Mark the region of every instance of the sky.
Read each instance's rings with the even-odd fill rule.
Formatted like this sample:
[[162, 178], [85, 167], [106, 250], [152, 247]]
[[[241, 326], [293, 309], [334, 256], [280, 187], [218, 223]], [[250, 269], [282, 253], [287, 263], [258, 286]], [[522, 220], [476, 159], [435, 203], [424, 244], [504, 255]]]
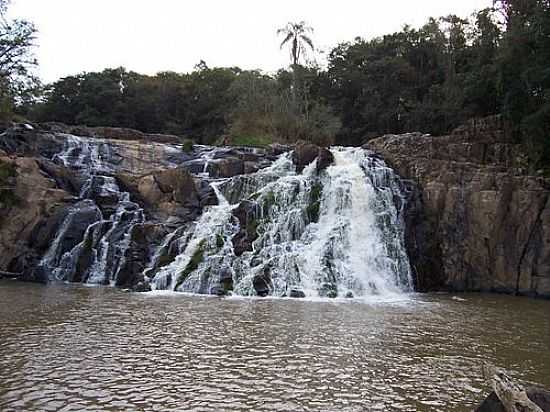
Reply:
[[[9, 16], [33, 21], [38, 30], [38, 48], [36, 54], [40, 64], [39, 74], [43, 81], [51, 82], [65, 76], [87, 71], [100, 71], [107, 67], [120, 67], [146, 74], [154, 74], [159, 71], [189, 72], [202, 59], [210, 66], [238, 66], [245, 69], [261, 69], [272, 72], [289, 64], [289, 52], [278, 47], [283, 38], [277, 37], [276, 30], [290, 21], [305, 21], [314, 28], [313, 39], [317, 49], [326, 51], [341, 42], [351, 41], [358, 36], [368, 39], [400, 30], [405, 23], [418, 28], [431, 16], [454, 14], [465, 17], [478, 10], [491, 6], [493, 0], [330, 0], [279, 0], [275, 1], [247, 0], [12, 0]], [[316, 60], [323, 64], [323, 54], [319, 53]]]

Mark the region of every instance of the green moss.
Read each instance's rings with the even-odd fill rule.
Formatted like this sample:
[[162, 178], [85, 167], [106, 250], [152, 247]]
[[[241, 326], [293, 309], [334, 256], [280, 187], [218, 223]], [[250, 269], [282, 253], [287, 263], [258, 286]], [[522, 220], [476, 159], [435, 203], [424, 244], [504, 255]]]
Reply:
[[321, 182], [317, 182], [310, 188], [310, 199], [309, 204], [306, 209], [306, 211], [309, 221], [314, 223], [318, 222], [320, 213], [320, 207], [322, 192], [323, 188]]
[[185, 139], [182, 144], [182, 150], [186, 153], [191, 153], [193, 150], [193, 141], [189, 139]]
[[206, 241], [202, 240], [184, 270], [179, 274], [177, 282], [175, 287], [176, 291], [192, 272], [198, 268], [200, 264], [204, 259], [204, 252]]
[[237, 146], [265, 147], [274, 142], [271, 136], [262, 136], [240, 135], [233, 135], [230, 140], [232, 145]]
[[216, 245], [218, 249], [220, 249], [224, 246], [225, 242], [224, 238], [222, 234], [218, 233], [216, 236]]

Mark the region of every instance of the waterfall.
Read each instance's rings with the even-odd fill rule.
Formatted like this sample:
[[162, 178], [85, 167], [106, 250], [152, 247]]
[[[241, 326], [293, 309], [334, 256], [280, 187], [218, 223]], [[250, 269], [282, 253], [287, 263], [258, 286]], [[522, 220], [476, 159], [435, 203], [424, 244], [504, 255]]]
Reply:
[[114, 156], [111, 152], [111, 146], [107, 142], [97, 139], [90, 139], [64, 134], [65, 140], [62, 152], [54, 156], [53, 160], [79, 173], [84, 180], [79, 197], [80, 201], [70, 208], [59, 228], [54, 239], [39, 265], [46, 273], [51, 280], [80, 281], [93, 284], [115, 284], [118, 272], [123, 264], [125, 253], [129, 246], [131, 233], [134, 226], [145, 221], [143, 210], [138, 204], [131, 201], [128, 193], [120, 190], [115, 178], [109, 175], [117, 169], [112, 163]]
[[[403, 198], [400, 178], [379, 159], [361, 148], [332, 148], [335, 163], [317, 175], [315, 161], [300, 174], [296, 173], [289, 154], [282, 154], [272, 166], [253, 174], [239, 176], [213, 183], [220, 205], [211, 207], [185, 235], [181, 251], [174, 261], [160, 269], [152, 279], [153, 288], [199, 293], [225, 293], [229, 291], [241, 295], [256, 295], [324, 297], [382, 295], [412, 290], [411, 272], [404, 245]], [[251, 248], [240, 254], [236, 253], [233, 241], [240, 230], [252, 234]], [[242, 227], [235, 214], [245, 204], [250, 211], [246, 229]]]
[[[185, 161], [201, 185], [209, 184], [218, 199], [217, 205], [207, 206], [196, 220], [177, 223], [149, 219], [140, 205], [130, 199], [130, 194], [120, 188], [115, 173], [136, 167], [138, 173], [144, 170], [147, 161], [157, 166], [174, 167], [179, 165], [177, 146], [156, 147], [144, 158], [128, 159], [117, 153], [116, 144], [106, 140], [63, 135], [65, 139], [63, 150], [53, 157], [53, 161], [73, 170], [82, 182], [77, 201], [61, 216], [56, 234], [39, 265], [51, 280], [117, 285], [120, 273], [123, 285], [132, 274], [138, 274], [152, 289], [207, 294], [235, 294], [244, 296], [309, 297], [356, 297], [400, 293], [412, 290], [411, 272], [404, 244], [403, 210], [405, 203], [400, 179], [383, 161], [364, 149], [335, 147], [330, 149], [335, 161], [323, 171], [319, 171], [315, 160], [298, 174], [290, 153], [284, 153], [259, 171], [230, 178], [214, 178], [217, 174], [210, 175], [210, 163], [224, 161], [224, 156], [235, 156], [235, 150], [197, 146], [194, 157]], [[143, 226], [150, 223], [162, 228], [152, 244], [143, 238], [139, 246], [132, 240], [143, 235]], [[164, 149], [165, 159], [154, 154]], [[130, 144], [126, 150], [139, 150]]]

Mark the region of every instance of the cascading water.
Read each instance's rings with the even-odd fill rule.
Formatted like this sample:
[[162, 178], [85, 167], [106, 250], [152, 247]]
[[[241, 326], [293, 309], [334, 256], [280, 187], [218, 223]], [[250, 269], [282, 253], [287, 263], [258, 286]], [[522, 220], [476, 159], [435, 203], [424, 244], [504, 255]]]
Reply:
[[68, 210], [52, 244], [40, 263], [41, 267], [51, 279], [61, 280], [80, 281], [96, 284], [104, 284], [115, 283], [118, 272], [124, 261], [125, 253], [129, 245], [129, 237], [134, 226], [145, 221], [143, 210], [138, 204], [131, 201], [129, 193], [121, 191], [114, 177], [107, 175], [114, 171], [115, 167], [104, 159], [110, 160], [114, 157], [110, 152], [110, 145], [100, 140], [95, 140], [66, 135], [63, 151], [54, 157], [54, 161], [79, 172], [84, 182], [79, 196], [80, 201]]
[[[332, 148], [335, 163], [317, 175], [315, 161], [300, 174], [296, 173], [289, 154], [282, 155], [272, 166], [250, 175], [240, 176], [214, 183], [220, 205], [211, 207], [192, 228], [180, 238], [180, 253], [174, 261], [158, 270], [152, 279], [153, 288], [200, 293], [225, 293], [229, 290], [241, 295], [306, 296], [314, 297], [359, 296], [394, 293], [411, 290], [411, 273], [404, 245], [404, 224], [401, 213], [404, 202], [399, 178], [381, 161], [361, 148]], [[237, 254], [233, 242], [240, 229], [252, 237], [251, 249]], [[247, 204], [250, 213], [244, 229], [235, 216], [235, 209]]]
[[[116, 152], [116, 144], [105, 140], [64, 135], [64, 149], [52, 159], [77, 173], [81, 181], [78, 201], [66, 210], [51, 245], [40, 262], [40, 268], [52, 279], [101, 284], [116, 284], [123, 267], [125, 280], [137, 254], [143, 263], [136, 272], [155, 290], [170, 290], [183, 292], [271, 296], [348, 297], [391, 294], [411, 290], [411, 273], [404, 245], [403, 198], [401, 181], [383, 161], [361, 148], [332, 148], [334, 163], [319, 173], [316, 160], [298, 174], [290, 153], [282, 154], [268, 166], [257, 172], [214, 180], [209, 173], [211, 163], [214, 171], [224, 160], [224, 156], [235, 156], [235, 150], [197, 146], [195, 157], [185, 163], [195, 175], [195, 185], [209, 183], [219, 203], [206, 208], [197, 220], [177, 223], [156, 220], [148, 221], [141, 206], [130, 199], [130, 194], [121, 189], [115, 175], [121, 170], [129, 171], [135, 166]], [[164, 239], [136, 251], [133, 236], [136, 229], [151, 223], [161, 228], [159, 236], [168, 233]], [[165, 163], [149, 154], [146, 159], [135, 158], [142, 168], [147, 160], [155, 166], [174, 167], [180, 165], [178, 147], [157, 145], [154, 150], [165, 150]]]

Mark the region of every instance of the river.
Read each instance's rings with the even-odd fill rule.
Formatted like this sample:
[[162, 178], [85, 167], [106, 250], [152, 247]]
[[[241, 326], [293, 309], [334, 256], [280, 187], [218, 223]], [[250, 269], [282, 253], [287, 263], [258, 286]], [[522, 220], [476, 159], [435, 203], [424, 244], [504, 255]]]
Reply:
[[491, 295], [404, 294], [391, 300], [329, 299], [222, 298], [162, 292], [139, 294], [106, 287], [93, 287], [60, 284], [47, 286], [4, 281], [0, 285], [0, 411], [138, 410], [249, 411], [355, 411], [372, 410], [431, 411], [469, 411], [489, 392], [481, 370], [482, 361], [504, 368], [517, 378], [550, 387], [550, 302], [509, 296]]

